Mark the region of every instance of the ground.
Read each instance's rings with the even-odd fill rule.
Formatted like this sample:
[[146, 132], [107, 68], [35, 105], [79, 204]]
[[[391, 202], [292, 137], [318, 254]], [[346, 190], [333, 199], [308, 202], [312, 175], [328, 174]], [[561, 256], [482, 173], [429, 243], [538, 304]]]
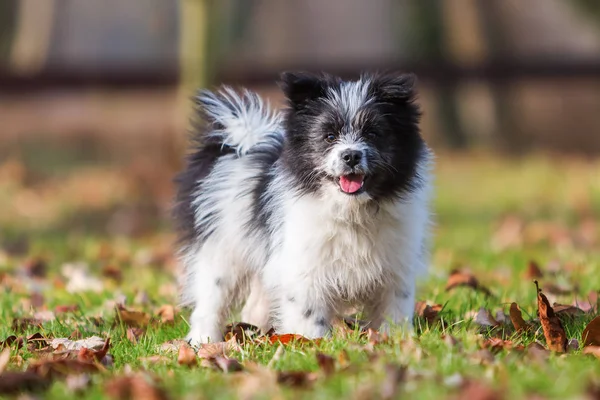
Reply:
[[[246, 343], [204, 348], [198, 357], [177, 341], [187, 333], [189, 310], [169, 307], [177, 304], [176, 265], [171, 250], [173, 238], [166, 222], [171, 177], [144, 163], [122, 166], [80, 165], [48, 170], [24, 159], [12, 159], [0, 164], [0, 343], [10, 350], [0, 354], [0, 394], [25, 375], [10, 373], [32, 370], [39, 379], [18, 389], [42, 387], [39, 395], [49, 399], [102, 398], [308, 398], [408, 398], [417, 399], [462, 398], [583, 398], [600, 394], [600, 359], [583, 352], [594, 352], [594, 346], [584, 347], [583, 329], [598, 313], [600, 234], [597, 218], [600, 213], [600, 162], [544, 156], [508, 160], [487, 154], [439, 155], [436, 169], [435, 236], [429, 277], [420, 284], [414, 333], [397, 331], [388, 337], [339, 324], [332, 338], [311, 342], [280, 337], [266, 339], [246, 338]], [[551, 304], [577, 305], [569, 308], [555, 305], [569, 343], [566, 354], [550, 352], [539, 320], [535, 278]], [[56, 338], [85, 339], [94, 336], [102, 338], [95, 350], [71, 353], [64, 347], [52, 348]], [[510, 303], [517, 302], [530, 328], [518, 332], [509, 318]], [[32, 340], [19, 347], [19, 340], [39, 332], [45, 340]], [[97, 349], [110, 337], [108, 355]], [[60, 364], [56, 358], [78, 360], [79, 364]], [[467, 285], [446, 289], [461, 278]], [[79, 381], [73, 375], [86, 371]], [[452, 269], [461, 271], [450, 278]]]

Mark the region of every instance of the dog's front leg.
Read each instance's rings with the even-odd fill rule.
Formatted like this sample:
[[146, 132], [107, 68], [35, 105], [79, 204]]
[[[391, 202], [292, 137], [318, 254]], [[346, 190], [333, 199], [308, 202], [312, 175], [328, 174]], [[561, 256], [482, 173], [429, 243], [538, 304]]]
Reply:
[[414, 312], [415, 292], [415, 283], [403, 281], [392, 284], [387, 288], [382, 291], [365, 305], [365, 312], [369, 321], [368, 327], [384, 332], [389, 333], [392, 326], [398, 326], [409, 330], [412, 326], [412, 320]]
[[277, 300], [276, 315], [276, 330], [280, 333], [290, 333], [299, 334], [308, 338], [316, 338], [324, 336], [329, 332], [332, 314], [332, 308], [319, 294], [314, 283], [298, 280], [284, 285], [279, 286], [275, 292]]

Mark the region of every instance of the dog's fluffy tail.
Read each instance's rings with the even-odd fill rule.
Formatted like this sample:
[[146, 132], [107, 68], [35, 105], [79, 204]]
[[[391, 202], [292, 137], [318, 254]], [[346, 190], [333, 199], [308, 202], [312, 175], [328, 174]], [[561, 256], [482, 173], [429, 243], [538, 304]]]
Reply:
[[216, 141], [235, 150], [238, 156], [242, 156], [249, 152], [252, 148], [263, 143], [267, 144], [273, 139], [280, 140], [281, 131], [280, 127], [281, 117], [279, 113], [272, 110], [256, 93], [246, 90], [240, 95], [229, 87], [224, 87], [216, 93], [206, 90], [201, 90], [196, 99], [200, 115], [210, 126], [204, 133], [211, 141]]

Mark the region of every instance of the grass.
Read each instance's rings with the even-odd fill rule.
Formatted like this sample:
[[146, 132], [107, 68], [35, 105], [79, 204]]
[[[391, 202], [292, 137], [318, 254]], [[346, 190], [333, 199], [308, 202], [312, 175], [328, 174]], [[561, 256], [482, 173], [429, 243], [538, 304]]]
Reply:
[[[135, 237], [105, 228], [97, 229], [98, 219], [88, 215], [110, 216], [127, 209], [128, 198], [140, 199], [139, 186], [120, 182], [118, 192], [96, 188], [96, 196], [77, 196], [77, 182], [86, 182], [82, 170], [75, 169], [58, 179], [47, 177], [41, 182], [31, 183], [14, 173], [0, 173], [0, 238], [6, 250], [0, 252], [0, 277], [5, 276], [0, 291], [0, 341], [11, 334], [26, 335], [41, 331], [46, 337], [67, 337], [76, 329], [85, 336], [111, 337], [114, 364], [107, 372], [91, 376], [92, 385], [81, 393], [72, 392], [64, 381], [55, 381], [44, 397], [50, 399], [107, 398], [104, 389], [109, 379], [142, 369], [156, 375], [158, 384], [173, 398], [227, 399], [253, 393], [262, 398], [376, 398], [389, 379], [389, 364], [409, 367], [397, 396], [418, 399], [437, 399], [463, 395], [461, 382], [478, 381], [508, 398], [581, 398], [591, 384], [599, 383], [600, 361], [575, 350], [566, 355], [550, 354], [542, 361], [525, 352], [502, 350], [483, 363], [482, 341], [498, 333], [483, 329], [466, 316], [482, 307], [492, 311], [502, 310], [507, 314], [511, 301], [519, 303], [526, 320], [536, 319], [536, 291], [531, 279], [524, 275], [528, 261], [537, 260], [546, 274], [540, 281], [542, 288], [556, 285], [573, 289], [561, 295], [545, 289], [553, 301], [566, 304], [586, 300], [589, 292], [600, 290], [600, 231], [593, 220], [600, 214], [600, 163], [538, 156], [520, 160], [502, 160], [482, 153], [463, 156], [444, 155], [438, 159], [435, 238], [430, 275], [420, 286], [418, 299], [443, 306], [439, 324], [429, 326], [425, 319], [416, 317], [413, 335], [398, 331], [385, 343], [369, 346], [368, 339], [357, 332], [339, 333], [314, 345], [285, 344], [283, 352], [273, 359], [279, 345], [247, 344], [231, 355], [251, 369], [254, 362], [277, 371], [318, 371], [317, 380], [303, 388], [288, 387], [261, 378], [258, 391], [252, 389], [248, 379], [259, 372], [228, 374], [209, 368], [179, 366], [176, 354], [166, 354], [167, 362], [155, 364], [143, 359], [160, 353], [162, 343], [185, 336], [189, 311], [178, 313], [174, 324], [151, 325], [135, 346], [126, 338], [126, 328], [114, 322], [114, 310], [110, 301], [125, 298], [127, 304], [151, 313], [163, 304], [176, 304], [175, 267], [169, 248], [173, 237], [160, 221]], [[67, 292], [62, 267], [69, 262], [86, 262], [91, 275], [100, 278], [103, 286], [101, 292]], [[39, 328], [30, 325], [23, 333], [11, 330], [13, 318], [31, 316], [38, 309], [77, 304], [80, 311], [61, 315]], [[451, 269], [467, 267], [492, 293], [492, 297], [465, 287], [446, 292], [444, 288]], [[337, 358], [347, 353], [347, 366], [324, 378], [315, 355], [319, 352]], [[596, 314], [588, 313], [563, 320], [567, 337], [581, 340], [582, 329]], [[49, 264], [46, 278], [32, 279], [23, 274], [23, 263], [32, 257], [41, 257]], [[546, 344], [540, 328], [523, 335], [508, 331], [506, 339], [526, 346], [536, 341]], [[23, 370], [38, 354], [12, 348], [11, 370]], [[101, 270], [107, 265], [114, 265], [124, 274], [121, 283], [101, 276]], [[93, 172], [94, 178], [105, 172], [114, 186], [115, 167], [107, 167]], [[31, 307], [32, 290], [43, 294], [43, 306]], [[119, 214], [123, 219], [149, 218], [146, 214]], [[458, 345], [448, 345], [443, 336], [455, 336]], [[511, 234], [509, 216], [521, 227]], [[28, 198], [43, 200], [44, 205], [26, 204]], [[103, 316], [105, 321], [97, 327], [91, 318]], [[141, 293], [147, 293], [147, 300], [136, 305]], [[162, 210], [160, 203], [149, 214]], [[560, 266], [551, 274], [552, 263]]]

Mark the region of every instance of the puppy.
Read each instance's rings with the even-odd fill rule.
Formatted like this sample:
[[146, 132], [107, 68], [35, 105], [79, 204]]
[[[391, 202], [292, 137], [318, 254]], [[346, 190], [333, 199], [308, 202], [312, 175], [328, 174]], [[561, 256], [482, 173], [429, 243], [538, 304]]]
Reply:
[[345, 81], [334, 76], [284, 72], [280, 83], [289, 105], [283, 113], [271, 110], [255, 93], [246, 91], [240, 96], [227, 87], [218, 92], [201, 91], [196, 100], [204, 127], [196, 128], [194, 145], [185, 169], [177, 178], [178, 190], [174, 213], [180, 233], [180, 257], [184, 271], [182, 282], [184, 303], [193, 306], [188, 341], [193, 345], [222, 339], [222, 330], [229, 311], [236, 301], [248, 300], [242, 312], [243, 320], [267, 330], [271, 325], [279, 332], [299, 334], [313, 339], [328, 333], [332, 319], [349, 306], [361, 306], [369, 327], [386, 329], [392, 324], [412, 324], [415, 295], [415, 280], [427, 267], [432, 154], [421, 136], [418, 125], [420, 112], [415, 100], [414, 77], [408, 74], [368, 74], [355, 81]]

